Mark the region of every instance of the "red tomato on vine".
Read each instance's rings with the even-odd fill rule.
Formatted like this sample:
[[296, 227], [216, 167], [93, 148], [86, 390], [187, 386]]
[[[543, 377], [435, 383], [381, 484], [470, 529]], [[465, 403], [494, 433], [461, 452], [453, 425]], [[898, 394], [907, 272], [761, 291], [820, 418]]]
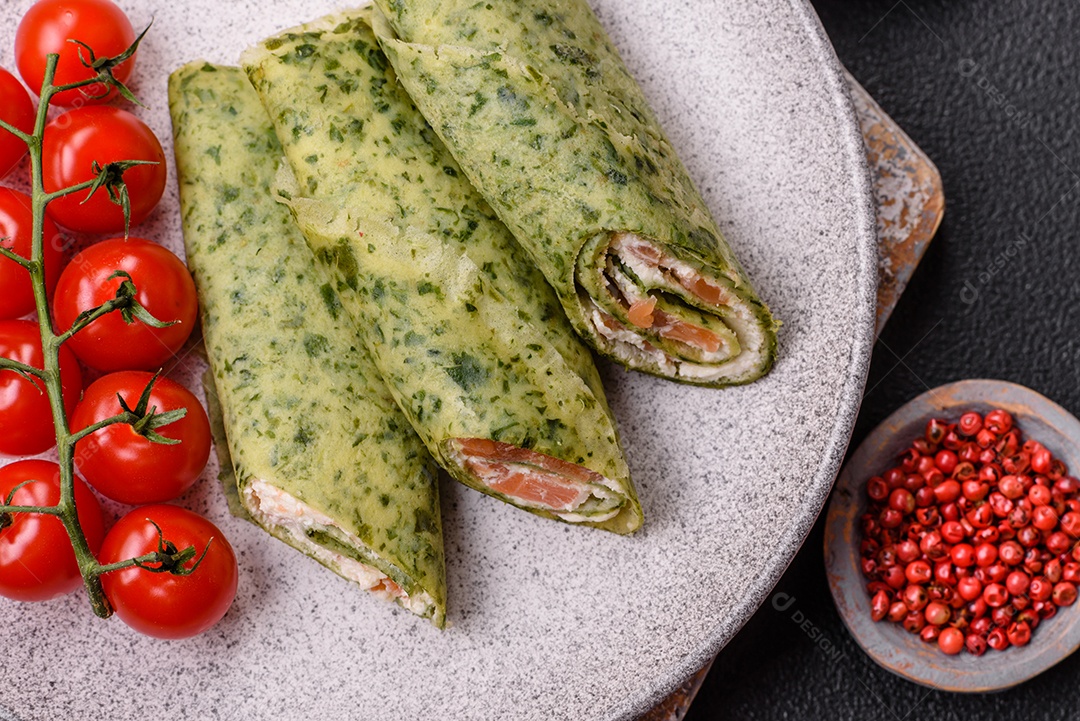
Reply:
[[[89, 106], [69, 111], [55, 118], [45, 127], [42, 148], [42, 181], [45, 191], [50, 193], [95, 179], [95, 162], [100, 169], [111, 163], [126, 161], [143, 161], [151, 163], [132, 167], [123, 172], [123, 180], [130, 207], [130, 223], [132, 227], [144, 221], [157, 205], [164, 191], [167, 176], [166, 161], [162, 147], [151, 129], [132, 113], [111, 106]], [[102, 186], [88, 198], [89, 190], [70, 194], [52, 201], [47, 208], [50, 217], [65, 228], [86, 233], [122, 233], [125, 228], [123, 207], [112, 201], [106, 188]]]
[[[199, 477], [206, 465], [210, 451], [210, 428], [207, 416], [197, 398], [183, 386], [166, 378], [158, 378], [154, 383], [146, 406], [159, 415], [182, 409], [187, 411], [183, 417], [166, 425], [141, 432], [130, 424], [114, 424], [101, 429], [80, 441], [76, 446], [75, 461], [80, 473], [94, 489], [110, 499], [129, 504], [157, 503], [174, 499], [188, 489]], [[125, 411], [117, 397], [122, 398], [130, 409], [135, 409], [153, 374], [127, 370], [104, 376], [89, 386], [71, 418], [71, 430], [75, 432]], [[157, 434], [176, 443], [153, 442], [148, 434]]]
[[[53, 516], [37, 513], [12, 513], [6, 520], [0, 515], [0, 595], [18, 601], [43, 601], [71, 592], [83, 583], [68, 535], [61, 521]], [[53, 506], [60, 501], [60, 468], [56, 463], [40, 460], [24, 460], [0, 467], [0, 500], [23, 506]], [[77, 476], [74, 487], [79, 522], [91, 551], [98, 552], [105, 534], [103, 513], [97, 498]]]
[[[46, 55], [58, 52], [59, 58], [53, 84], [59, 86], [94, 77], [97, 73], [85, 66], [80, 57], [90, 60], [89, 51], [70, 41], [76, 40], [90, 47], [98, 58], [115, 57], [123, 53], [135, 40], [136, 36], [130, 21], [121, 9], [111, 0], [39, 0], [24, 14], [16, 32], [15, 49], [16, 61], [20, 74], [32, 90], [39, 93], [45, 76]], [[117, 96], [114, 88], [102, 97], [105, 87], [99, 83], [82, 88], [66, 91], [53, 96], [53, 102], [64, 107], [108, 102]], [[114, 78], [125, 84], [132, 71], [135, 62], [134, 56], [114, 69]]]
[[99, 556], [100, 562], [106, 565], [161, 550], [163, 539], [173, 545], [167, 551], [177, 552], [192, 546], [196, 555], [181, 565], [184, 576], [132, 567], [106, 573], [101, 578], [105, 593], [120, 619], [138, 632], [155, 637], [169, 639], [185, 638], [205, 632], [224, 616], [235, 598], [238, 580], [238, 569], [234, 551], [220, 530], [208, 520], [188, 510], [173, 505], [152, 505], [135, 509], [120, 519], [104, 539]]
[[[56, 440], [49, 398], [40, 379], [31, 380], [11, 370], [0, 370], [0, 454], [11, 456], [36, 455], [56, 445]], [[39, 328], [36, 323], [22, 320], [2, 320], [0, 324], [0, 356], [40, 369], [44, 364]], [[61, 346], [59, 355], [64, 404], [68, 415], [73, 411], [82, 389], [82, 374], [76, 359], [68, 348]]]
[[195, 286], [187, 266], [166, 248], [142, 238], [107, 240], [91, 246], [74, 257], [60, 277], [54, 299], [54, 320], [61, 331], [69, 329], [80, 313], [98, 306], [114, 297], [124, 278], [111, 276], [118, 270], [128, 273], [137, 288], [137, 300], [156, 319], [175, 324], [161, 328], [155, 328], [136, 318], [127, 324], [120, 312], [113, 312], [94, 321], [72, 337], [66, 345], [88, 366], [107, 372], [122, 370], [158, 370], [178, 353], [194, 329], [197, 317], [197, 304]]
[[[18, 191], [0, 187], [0, 238], [7, 238], [3, 245], [26, 259], [31, 257], [33, 218], [30, 197]], [[30, 273], [14, 261], [6, 258], [0, 258], [0, 318], [7, 319], [19, 318], [36, 310]], [[66, 242], [53, 222], [46, 217], [44, 221], [43, 254], [45, 269], [46, 291], [51, 296], [58, 280], [64, 259]]]
[[[26, 90], [12, 74], [0, 67], [0, 118], [24, 133], [32, 134], [35, 120], [35, 109], [30, 97]], [[6, 130], [0, 129], [0, 180], [9, 174], [18, 164], [21, 159], [27, 152], [27, 145], [19, 138]]]

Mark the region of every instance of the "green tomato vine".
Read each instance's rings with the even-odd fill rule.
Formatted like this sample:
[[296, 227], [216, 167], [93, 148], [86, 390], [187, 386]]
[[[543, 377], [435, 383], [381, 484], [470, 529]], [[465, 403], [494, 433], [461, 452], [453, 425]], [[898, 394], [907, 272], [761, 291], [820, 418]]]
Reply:
[[128, 89], [113, 76], [113, 69], [131, 57], [149, 28], [122, 54], [110, 58], [84, 57], [79, 43], [82, 62], [98, 74], [88, 79], [59, 86], [53, 84], [59, 55], [48, 54], [33, 133], [25, 133], [0, 119], [0, 126], [27, 144], [31, 168], [33, 225], [31, 258], [25, 258], [0, 243], [0, 256], [22, 266], [31, 276], [44, 359], [41, 369], [7, 358], [0, 358], [0, 370], [15, 372], [32, 382], [40, 382], [47, 392], [55, 428], [61, 478], [60, 500], [55, 506], [27, 506], [11, 505], [16, 487], [0, 505], [0, 531], [11, 523], [12, 514], [33, 513], [55, 516], [66, 527], [92, 608], [99, 617], [107, 618], [114, 612], [103, 590], [100, 578], [104, 573], [135, 566], [154, 572], [187, 575], [194, 571], [202, 557], [191, 567], [186, 566], [197, 554], [193, 547], [179, 549], [160, 535], [156, 552], [102, 566], [90, 548], [78, 519], [75, 498], [74, 450], [78, 441], [107, 426], [127, 423], [154, 443], [176, 443], [156, 433], [156, 429], [181, 419], [187, 411], [183, 409], [161, 413], [147, 406], [156, 375], [147, 385], [134, 409], [122, 403], [123, 412], [72, 434], [62, 396], [59, 354], [63, 343], [105, 314], [120, 312], [127, 323], [139, 321], [155, 327], [170, 325], [153, 317], [136, 299], [137, 290], [129, 275], [118, 270], [113, 276], [124, 278], [113, 299], [79, 315], [70, 329], [56, 334], [46, 291], [43, 257], [45, 212], [49, 202], [76, 193], [106, 192], [112, 201], [124, 208], [125, 232], [130, 218], [123, 172], [146, 161], [121, 161], [93, 167], [96, 178], [50, 193], [45, 191], [42, 180], [42, 144], [50, 103], [55, 94], [100, 83], [108, 90], [115, 87], [123, 97], [138, 103]]

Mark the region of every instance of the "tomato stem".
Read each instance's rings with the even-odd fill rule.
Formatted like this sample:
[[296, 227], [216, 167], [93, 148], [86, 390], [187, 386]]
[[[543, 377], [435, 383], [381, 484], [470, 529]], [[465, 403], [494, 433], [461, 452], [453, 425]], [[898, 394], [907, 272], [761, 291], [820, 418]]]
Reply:
[[96, 178], [50, 193], [45, 193], [42, 198], [46, 204], [52, 201], [84, 190], [88, 190], [93, 187], [97, 182]]
[[112, 425], [121, 424], [131, 424], [136, 422], [140, 419], [133, 414], [123, 413], [102, 420], [84, 428], [70, 435], [71, 444], [76, 444], [83, 439], [104, 428]]
[[77, 333], [85, 328], [95, 320], [110, 313], [130, 306], [132, 298], [126, 296], [122, 297], [119, 296], [77, 317], [69, 329], [57, 337], [58, 344], [61, 344], [65, 342]]
[[10, 370], [20, 374], [31, 380], [35, 378], [40, 379], [44, 379], [44, 370], [7, 358], [0, 358], [0, 370]]
[[[17, 262], [28, 271], [31, 277], [44, 358], [43, 368], [39, 369], [7, 358], [0, 358], [0, 370], [11, 370], [44, 386], [49, 399], [56, 435], [60, 472], [60, 499], [55, 506], [10, 506], [11, 497], [0, 505], [0, 530], [11, 523], [11, 513], [32, 513], [54, 515], [62, 522], [70, 539], [92, 608], [99, 617], [108, 618], [113, 610], [103, 590], [100, 575], [120, 568], [158, 566], [151, 569], [183, 574], [191, 572], [182, 565], [197, 554], [193, 547], [178, 551], [172, 543], [161, 541], [156, 552], [108, 565], [99, 564], [79, 523], [75, 495], [74, 449], [79, 441], [106, 426], [121, 423], [149, 425], [151, 429], [175, 420], [174, 414], [137, 413], [125, 408], [123, 412], [72, 434], [63, 398], [59, 355], [62, 344], [94, 320], [110, 312], [119, 311], [152, 318], [135, 300], [135, 289], [129, 278], [115, 298], [80, 316], [69, 330], [60, 334], [55, 333], [44, 275], [44, 224], [47, 205], [53, 200], [82, 190], [95, 191], [104, 184], [99, 178], [47, 194], [43, 186], [43, 138], [50, 101], [56, 93], [98, 83], [119, 84], [111, 75], [111, 65], [103, 61], [101, 72], [97, 77], [60, 86], [53, 86], [59, 55], [50, 53], [47, 58], [33, 134], [27, 135], [0, 122], [0, 126], [26, 141], [30, 158], [32, 211], [33, 215], [31, 256], [28, 260], [0, 246], [0, 256]], [[121, 176], [126, 166], [118, 163]]]
[[[196, 550], [192, 545], [179, 551], [171, 543], [165, 551], [157, 551], [133, 558], [99, 567], [99, 573], [103, 574], [113, 571], [136, 566], [155, 572], [164, 572], [186, 575], [187, 571], [183, 570], [183, 564], [195, 557]], [[180, 569], [179, 574], [176, 569]]]
[[33, 223], [31, 257], [28, 270], [31, 276], [44, 357], [42, 377], [50, 402], [56, 434], [61, 478], [60, 499], [54, 510], [64, 525], [70, 539], [94, 612], [103, 618], [112, 615], [112, 609], [103, 591], [98, 572], [99, 566], [78, 521], [74, 490], [74, 444], [71, 437], [62, 390], [59, 355], [61, 344], [54, 332], [44, 276], [44, 222], [46, 207], [51, 199], [44, 189], [42, 178], [42, 138], [47, 119], [47, 112], [52, 97], [58, 91], [53, 85], [59, 55], [51, 54], [46, 59], [45, 75], [38, 108], [33, 141], [28, 143], [31, 168]]
[[30, 266], [30, 261], [22, 256], [15, 253], [7, 247], [0, 245], [0, 256], [1, 256], [18, 264], [28, 270]]
[[[31, 506], [9, 505], [0, 506], [0, 518], [15, 513], [30, 513], [52, 515], [60, 515], [60, 511], [58, 507], [54, 506]], [[1, 526], [7, 524], [0, 524]]]
[[27, 143], [31, 140], [32, 136], [20, 130], [2, 119], [0, 119], [0, 129], [1, 129], [14, 135], [20, 139], [25, 143]]
[[53, 87], [53, 95], [101, 83], [106, 83], [111, 82], [99, 73], [99, 75], [66, 84]]

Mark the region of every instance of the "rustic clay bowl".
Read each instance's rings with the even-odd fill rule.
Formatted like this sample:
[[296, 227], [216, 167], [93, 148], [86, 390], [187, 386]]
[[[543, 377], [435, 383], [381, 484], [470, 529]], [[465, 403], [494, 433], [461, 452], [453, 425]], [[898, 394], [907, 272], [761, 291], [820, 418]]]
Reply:
[[945, 385], [922, 394], [896, 411], [865, 439], [840, 473], [829, 505], [825, 539], [825, 562], [830, 588], [841, 617], [858, 643], [877, 664], [914, 682], [937, 689], [960, 692], [985, 692], [1005, 689], [1032, 678], [1070, 655], [1080, 644], [1080, 609], [1067, 608], [1038, 626], [1029, 645], [1000, 652], [989, 650], [979, 658], [967, 653], [949, 656], [893, 623], [871, 621], [866, 581], [859, 569], [860, 517], [866, 507], [865, 480], [888, 469], [914, 438], [922, 435], [927, 421], [934, 416], [954, 421], [968, 409], [983, 413], [999, 407], [1012, 413], [1025, 438], [1038, 439], [1074, 473], [1080, 470], [1080, 421], [1060, 406], [1024, 386], [997, 380], [968, 380]]

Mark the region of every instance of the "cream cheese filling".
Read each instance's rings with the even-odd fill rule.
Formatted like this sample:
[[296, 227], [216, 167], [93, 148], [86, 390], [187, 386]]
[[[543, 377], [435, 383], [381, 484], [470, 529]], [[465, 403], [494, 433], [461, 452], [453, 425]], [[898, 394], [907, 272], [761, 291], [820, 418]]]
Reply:
[[349, 544], [364, 548], [367, 554], [377, 559], [383, 560], [360, 539], [344, 529], [330, 517], [262, 479], [253, 479], [242, 491], [244, 506], [260, 523], [282, 530], [298, 546], [321, 562], [335, 569], [342, 576], [380, 598], [394, 601], [418, 616], [430, 616], [435, 607], [434, 601], [426, 591], [410, 595], [378, 569], [315, 543], [306, 533], [310, 530], [328, 531], [344, 539]]

